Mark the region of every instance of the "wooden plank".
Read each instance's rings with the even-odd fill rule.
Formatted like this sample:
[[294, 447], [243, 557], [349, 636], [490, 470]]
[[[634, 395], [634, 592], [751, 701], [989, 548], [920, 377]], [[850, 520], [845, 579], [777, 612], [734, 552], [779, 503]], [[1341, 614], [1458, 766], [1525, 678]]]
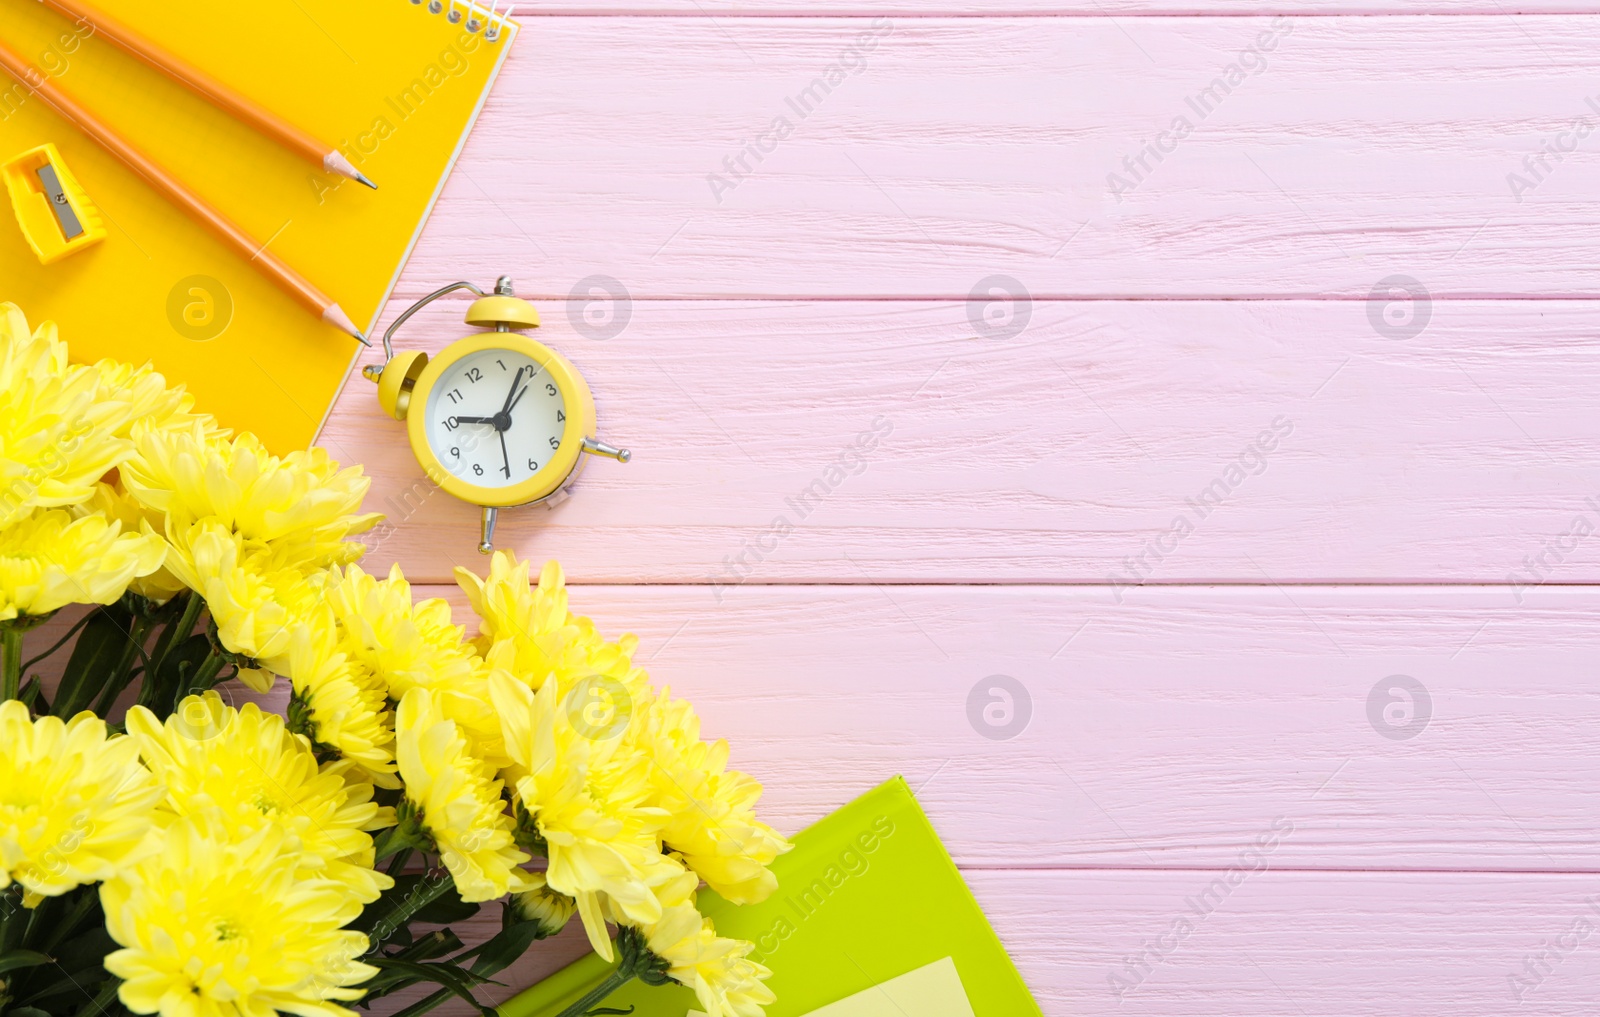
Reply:
[[[546, 296], [563, 296], [595, 273], [618, 278], [634, 296], [967, 296], [981, 280], [1003, 273], [1037, 296], [1367, 296], [1379, 279], [1405, 272], [1437, 295], [1596, 295], [1600, 241], [1586, 223], [1600, 184], [1586, 171], [1574, 124], [1598, 115], [1584, 100], [1600, 32], [1594, 17], [1114, 18], [719, 18], [553, 17], [532, 19], [406, 273], [404, 294], [425, 292], [444, 280], [512, 273]], [[1545, 143], [1577, 146], [1579, 154], [1536, 170], [1523, 165]], [[1514, 196], [1509, 174], [1540, 177]], [[1180, 116], [1190, 123], [1183, 140], [1165, 137]], [[1173, 149], [1156, 160], [1145, 144]]]
[[[1298, 827], [1275, 856], [1275, 865], [1316, 868], [1462, 868], [1600, 871], [1594, 725], [1600, 718], [1600, 683], [1589, 664], [1600, 636], [1599, 590], [1550, 587], [1520, 608], [1504, 589], [1385, 588], [1143, 589], [1117, 605], [1103, 590], [1048, 588], [884, 588], [743, 588], [718, 605], [704, 588], [583, 588], [572, 599], [608, 631], [639, 632], [642, 656], [655, 678], [698, 704], [711, 734], [731, 739], [737, 763], [768, 783], [768, 808], [780, 828], [795, 831], [896, 772], [908, 776], [958, 862], [965, 865], [1226, 866], [1278, 815]], [[1019, 735], [998, 741], [980, 713], [996, 674], [1020, 681], [1031, 700], [1031, 720]], [[1432, 717], [1414, 737], [1404, 738], [1403, 701], [1373, 688], [1397, 674], [1426, 687]], [[1371, 696], [1390, 716], [1369, 718]]]
[[826, 0], [807, 4], [794, 0], [707, 0], [697, 6], [690, 0], [573, 0], [536, 9], [518, 8], [516, 18], [525, 23], [538, 16], [607, 15], [752, 17], [842, 17], [1015, 16], [1019, 15], [1083, 17], [1260, 16], [1266, 14], [1367, 16], [1394, 15], [1515, 16], [1593, 14], [1593, 7], [1582, 0], [1550, 0], [1506, 6], [1490, 0], [1274, 0], [1271, 4], [1249, 3], [1245, 0], [952, 0]]
[[[1497, 588], [1159, 588], [1132, 592], [1121, 604], [1087, 587], [741, 587], [720, 603], [699, 587], [579, 587], [572, 604], [611, 633], [635, 631], [652, 677], [698, 705], [709, 736], [730, 739], [736, 764], [767, 783], [766, 812], [777, 827], [793, 833], [897, 772], [908, 777], [959, 864], [967, 866], [1227, 867], [1279, 816], [1296, 827], [1274, 855], [1274, 864], [1293, 868], [1600, 871], [1600, 796], [1593, 733], [1600, 721], [1600, 680], [1591, 664], [1600, 638], [1600, 589], [1546, 587], [1521, 606]], [[1026, 719], [1024, 730], [1005, 739], [1007, 715], [996, 674], [1021, 684], [1009, 717]], [[1418, 727], [1411, 738], [1397, 674], [1420, 682], [1429, 700], [1409, 699]], [[457, 606], [458, 622], [471, 619], [457, 590], [439, 587]], [[281, 685], [267, 700], [282, 709], [288, 695]]]
[[[1280, 1017], [1285, 1013], [1335, 1017], [1412, 1013], [1494, 1017], [1526, 1006], [1539, 1014], [1580, 1016], [1593, 1013], [1593, 987], [1600, 974], [1598, 887], [1593, 875], [1283, 871], [1270, 859], [1265, 868], [1239, 873], [1226, 894], [1211, 885], [1227, 873], [1211, 871], [966, 871], [965, 877], [1047, 1016]], [[504, 976], [505, 988], [488, 987], [484, 999], [495, 1004], [585, 950], [580, 938], [568, 934], [542, 945]], [[876, 957], [857, 959], [872, 977], [888, 978], [902, 972], [878, 970]], [[489, 934], [492, 919], [478, 918], [467, 929], [468, 936]], [[1135, 957], [1145, 969], [1137, 982], [1125, 966]], [[1173, 931], [1180, 918], [1191, 925], [1181, 938]], [[1546, 971], [1536, 982], [1523, 962]], [[375, 1012], [393, 1013], [399, 1005], [387, 1002]], [[463, 1015], [454, 1005], [440, 1013]]]
[[[525, 555], [560, 554], [577, 582], [674, 582], [724, 586], [798, 582], [1518, 582], [1594, 582], [1600, 579], [1600, 540], [1574, 530], [1600, 531], [1600, 447], [1590, 413], [1600, 389], [1600, 335], [1588, 302], [1440, 301], [1424, 307], [1427, 328], [1408, 340], [1378, 334], [1370, 317], [1405, 306], [1358, 302], [1130, 301], [1040, 302], [1025, 308], [1027, 327], [1012, 339], [977, 338], [963, 302], [767, 302], [638, 301], [622, 311], [627, 327], [606, 342], [587, 339], [573, 325], [602, 305], [545, 303], [541, 337], [576, 360], [598, 396], [602, 438], [634, 450], [633, 463], [593, 462], [567, 505], [502, 512], [498, 540]], [[475, 564], [478, 513], [429, 485], [405, 442], [404, 427], [380, 413], [373, 386], [356, 376], [346, 387], [320, 440], [333, 455], [374, 475], [368, 506], [391, 518], [368, 538], [380, 560], [399, 559], [419, 581], [448, 581], [455, 564]], [[401, 336], [402, 344], [435, 350], [465, 331], [453, 304], [430, 310]]]
[[[1280, 872], [1269, 869], [1246, 877], [1209, 916], [1195, 916], [1186, 902], [1206, 893], [1218, 872], [967, 873], [967, 879], [1046, 1013], [1056, 1017], [1093, 1014], [1116, 1015], [1376, 1015], [1402, 1013], [1505, 1014], [1519, 1003], [1507, 976], [1524, 974], [1523, 960], [1562, 937], [1569, 951], [1539, 984], [1523, 990], [1522, 1001], [1543, 1014], [1576, 1015], [1592, 1011], [1593, 988], [1600, 966], [1593, 930], [1578, 942], [1570, 931], [1581, 916], [1595, 929], [1594, 877], [1460, 874]], [[1109, 980], [1131, 958], [1164, 936], [1167, 956], [1119, 1000]], [[1172, 924], [1179, 915], [1189, 915], [1195, 929], [1175, 943]]]

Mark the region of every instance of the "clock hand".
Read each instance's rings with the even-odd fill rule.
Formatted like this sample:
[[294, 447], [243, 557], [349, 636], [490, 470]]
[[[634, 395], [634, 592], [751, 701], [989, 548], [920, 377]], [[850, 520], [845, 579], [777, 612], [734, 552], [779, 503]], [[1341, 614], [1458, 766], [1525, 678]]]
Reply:
[[503, 472], [506, 477], [510, 478], [509, 459], [506, 445], [505, 430], [497, 430], [501, 442], [504, 462]]
[[454, 418], [459, 423], [486, 424], [493, 424], [495, 419], [487, 417], [467, 417], [459, 416]]
[[509, 411], [525, 370], [525, 366], [518, 368], [513, 380], [513, 383], [509, 390], [504, 404], [500, 412], [503, 414]]
[[515, 399], [511, 401], [503, 412], [509, 417], [510, 410], [513, 409], [517, 402], [519, 402], [522, 395], [527, 391], [529, 386], [524, 386], [516, 395]]

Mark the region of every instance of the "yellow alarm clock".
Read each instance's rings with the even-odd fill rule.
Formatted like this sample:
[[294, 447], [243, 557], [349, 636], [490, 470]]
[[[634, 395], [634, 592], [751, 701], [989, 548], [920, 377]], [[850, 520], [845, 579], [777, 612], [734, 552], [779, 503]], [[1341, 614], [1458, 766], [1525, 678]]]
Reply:
[[[590, 389], [575, 367], [559, 353], [513, 330], [539, 327], [539, 314], [531, 304], [514, 296], [510, 277], [500, 277], [491, 295], [469, 282], [456, 282], [427, 295], [400, 315], [383, 336], [386, 363], [364, 367], [363, 376], [377, 383], [379, 404], [395, 419], [406, 421], [411, 450], [429, 478], [447, 493], [482, 508], [481, 554], [491, 553], [498, 508], [542, 503], [553, 506], [566, 498], [588, 454], [629, 462], [630, 453], [595, 440], [596, 410]], [[438, 298], [463, 288], [477, 295], [464, 317], [468, 325], [494, 329], [458, 339], [432, 358], [420, 351], [393, 352], [393, 334], [417, 311]]]

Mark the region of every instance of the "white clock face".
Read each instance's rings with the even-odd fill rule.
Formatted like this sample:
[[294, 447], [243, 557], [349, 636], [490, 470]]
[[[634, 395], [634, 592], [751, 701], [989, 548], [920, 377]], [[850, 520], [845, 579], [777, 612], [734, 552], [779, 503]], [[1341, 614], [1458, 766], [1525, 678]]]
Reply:
[[506, 487], [526, 480], [552, 459], [560, 445], [566, 419], [565, 398], [548, 371], [525, 354], [505, 349], [489, 349], [467, 355], [447, 368], [433, 385], [426, 409], [426, 436], [436, 458], [453, 475], [480, 487]]

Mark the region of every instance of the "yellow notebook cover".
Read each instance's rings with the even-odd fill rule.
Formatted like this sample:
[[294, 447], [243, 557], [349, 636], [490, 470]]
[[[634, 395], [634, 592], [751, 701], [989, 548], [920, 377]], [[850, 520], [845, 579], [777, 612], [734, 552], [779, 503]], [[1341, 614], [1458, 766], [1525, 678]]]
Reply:
[[[251, 0], [223, 3], [183, 0], [94, 0], [99, 9], [336, 147], [380, 187], [374, 191], [308, 163], [37, 0], [0, 0], [0, 37], [127, 139], [265, 244], [342, 306], [359, 327], [371, 331], [513, 40], [517, 27], [508, 23], [496, 42], [405, 0]], [[183, 382], [225, 426], [254, 432], [276, 453], [309, 446], [362, 347], [302, 307], [11, 78], [0, 72], [0, 161], [51, 141], [107, 224], [107, 240], [50, 266], [39, 264], [8, 207], [0, 216], [0, 300], [19, 304], [32, 323], [56, 320], [75, 360], [150, 361], [173, 382]]]

